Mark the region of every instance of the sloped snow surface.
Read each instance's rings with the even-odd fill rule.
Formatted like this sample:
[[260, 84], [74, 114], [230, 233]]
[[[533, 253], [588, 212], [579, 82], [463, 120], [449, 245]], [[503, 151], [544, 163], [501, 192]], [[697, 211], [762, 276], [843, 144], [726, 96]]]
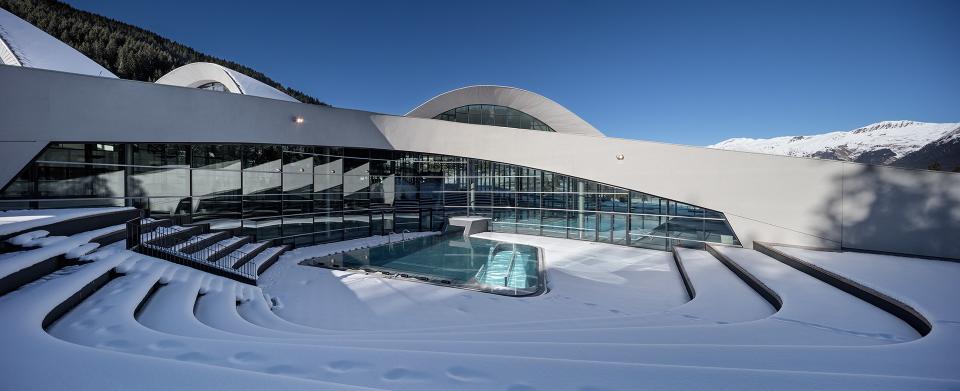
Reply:
[[[96, 249], [84, 245], [97, 232], [89, 232], [16, 253], [21, 265], [43, 261], [53, 254], [93, 252], [81, 258], [89, 263], [60, 268], [0, 297], [0, 343], [0, 376], [4, 389], [151, 389], [498, 390], [566, 390], [577, 391], [659, 389], [779, 390], [826, 389], [915, 390], [960, 388], [960, 371], [952, 356], [960, 344], [960, 311], [951, 299], [960, 295], [960, 264], [884, 256], [788, 249], [796, 255], [907, 303], [933, 322], [933, 331], [924, 337], [894, 315], [752, 249], [718, 248], [731, 267], [704, 251], [680, 249], [674, 254], [571, 240], [488, 233], [477, 236], [532, 245], [542, 248], [549, 290], [540, 296], [513, 298], [392, 278], [378, 274], [340, 271], [298, 265], [304, 259], [367, 245], [364, 239], [287, 251], [264, 276], [260, 287], [243, 284], [112, 246]], [[85, 287], [94, 287], [75, 305], [43, 327], [45, 316]], [[737, 269], [776, 293], [782, 303], [774, 306], [733, 270]], [[689, 281], [692, 298], [683, 284]]]

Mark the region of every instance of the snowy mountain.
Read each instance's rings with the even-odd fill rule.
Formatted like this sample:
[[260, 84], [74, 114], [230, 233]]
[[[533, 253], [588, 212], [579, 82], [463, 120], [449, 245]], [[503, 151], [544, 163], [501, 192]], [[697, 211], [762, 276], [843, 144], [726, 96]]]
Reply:
[[916, 151], [912, 152], [897, 160], [894, 164], [899, 166], [917, 168], [930, 168], [934, 165], [939, 165], [939, 169], [946, 170], [960, 171], [960, 126], [944, 136]]
[[954, 164], [960, 164], [960, 123], [927, 123], [902, 120], [880, 122], [849, 131], [836, 131], [822, 134], [806, 136], [786, 136], [767, 139], [735, 138], [726, 140], [707, 147], [712, 148], [793, 156], [842, 160], [873, 164], [889, 164], [917, 168], [927, 168], [935, 163], [939, 163], [945, 171], [952, 169]]

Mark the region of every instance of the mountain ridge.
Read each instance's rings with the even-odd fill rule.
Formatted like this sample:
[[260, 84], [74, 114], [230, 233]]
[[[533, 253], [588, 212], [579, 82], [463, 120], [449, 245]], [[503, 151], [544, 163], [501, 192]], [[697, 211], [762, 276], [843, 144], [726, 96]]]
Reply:
[[710, 148], [801, 157], [806, 157], [898, 166], [902, 167], [960, 171], [960, 123], [931, 123], [907, 120], [895, 120], [878, 122], [847, 131], [833, 131], [819, 134], [796, 136], [782, 136], [762, 139], [748, 138], [731, 138], [709, 146]]

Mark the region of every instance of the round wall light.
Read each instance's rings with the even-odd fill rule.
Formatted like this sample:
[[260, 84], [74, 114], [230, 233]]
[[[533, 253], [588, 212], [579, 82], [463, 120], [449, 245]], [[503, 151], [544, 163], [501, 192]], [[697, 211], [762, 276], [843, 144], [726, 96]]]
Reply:
[[616, 157], [616, 159], [620, 161], [624, 160], [624, 158], [625, 158], [623, 154], [617, 154]]
[[304, 119], [302, 116], [297, 116], [293, 117], [293, 122], [297, 124], [303, 124], [305, 120]]

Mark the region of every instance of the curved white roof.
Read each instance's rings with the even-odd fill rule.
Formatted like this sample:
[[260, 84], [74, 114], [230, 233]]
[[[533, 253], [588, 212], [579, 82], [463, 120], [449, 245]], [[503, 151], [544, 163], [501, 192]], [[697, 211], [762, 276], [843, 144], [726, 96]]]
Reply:
[[116, 78], [112, 73], [78, 51], [22, 19], [0, 7], [0, 64], [46, 69], [74, 73]]
[[161, 84], [195, 88], [211, 82], [218, 82], [224, 85], [228, 91], [234, 93], [295, 102], [300, 102], [295, 99], [274, 88], [241, 73], [217, 64], [205, 62], [195, 62], [176, 68], [158, 79], [156, 83]]
[[541, 95], [525, 90], [512, 87], [488, 85], [464, 87], [444, 93], [427, 101], [405, 115], [409, 117], [432, 118], [451, 109], [468, 105], [485, 104], [504, 106], [526, 113], [543, 122], [559, 133], [598, 136], [604, 136], [601, 132], [572, 112], [559, 104]]

